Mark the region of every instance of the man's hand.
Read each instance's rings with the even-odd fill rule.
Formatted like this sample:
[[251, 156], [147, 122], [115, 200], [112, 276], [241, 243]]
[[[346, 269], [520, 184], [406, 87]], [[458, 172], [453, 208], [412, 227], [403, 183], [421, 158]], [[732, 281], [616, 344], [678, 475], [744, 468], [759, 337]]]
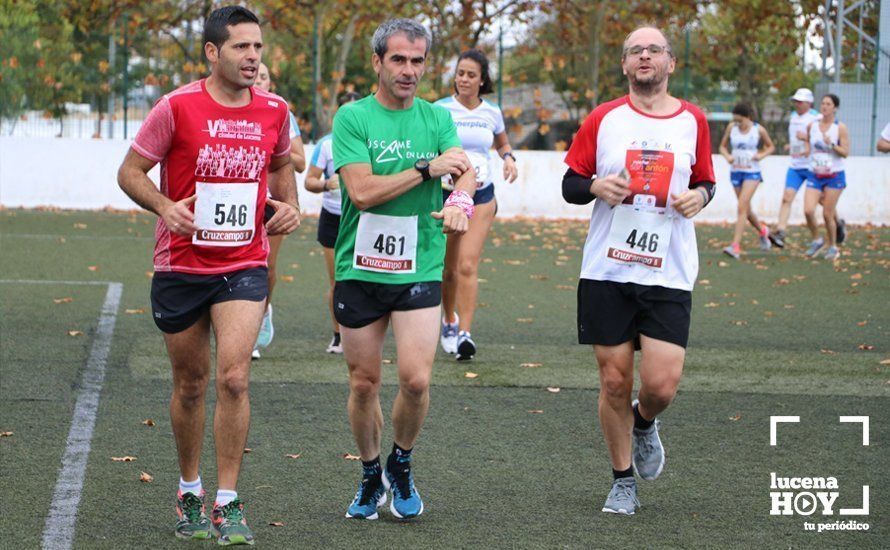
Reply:
[[468, 170], [472, 169], [472, 165], [465, 154], [462, 150], [453, 149], [448, 151], [433, 159], [430, 163], [429, 170], [431, 177], [435, 178], [440, 177], [446, 174], [450, 174], [456, 178]]
[[167, 227], [174, 234], [185, 237], [190, 237], [195, 234], [198, 228], [194, 223], [195, 218], [194, 213], [191, 208], [195, 203], [197, 199], [197, 195], [193, 195], [177, 202], [171, 202], [165, 208], [159, 212]]
[[335, 172], [329, 179], [325, 180], [324, 185], [324, 191], [330, 191], [337, 190], [340, 188], [340, 184], [339, 175]]
[[461, 235], [465, 233], [469, 226], [469, 220], [465, 212], [460, 208], [456, 206], [446, 206], [440, 211], [431, 213], [432, 217], [436, 219], [443, 219], [443, 233]]
[[690, 218], [697, 214], [705, 206], [705, 201], [704, 192], [697, 189], [690, 189], [679, 195], [671, 193], [672, 203], [672, 207], [678, 212], [686, 218]]
[[265, 225], [268, 235], [283, 235], [290, 234], [300, 226], [301, 222], [301, 215], [298, 206], [268, 198], [266, 201], [276, 212]]
[[591, 194], [606, 202], [612, 207], [623, 202], [625, 198], [631, 194], [630, 185], [629, 180], [619, 175], [612, 174], [601, 178], [594, 179], [591, 185], [590, 190]]

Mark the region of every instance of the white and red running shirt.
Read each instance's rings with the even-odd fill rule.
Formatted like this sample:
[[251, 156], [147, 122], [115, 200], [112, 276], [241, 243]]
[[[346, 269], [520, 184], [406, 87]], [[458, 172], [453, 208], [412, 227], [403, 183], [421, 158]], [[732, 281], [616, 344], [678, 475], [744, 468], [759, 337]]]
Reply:
[[218, 274], [267, 265], [268, 241], [263, 220], [267, 191], [268, 167], [272, 157], [288, 155], [290, 150], [288, 106], [279, 96], [251, 87], [251, 103], [242, 107], [226, 107], [216, 102], [207, 91], [204, 79], [182, 87], [162, 97], [150, 112], [135, 138], [131, 148], [142, 156], [160, 163], [160, 191], [175, 202], [198, 194], [194, 209], [198, 231], [192, 238], [171, 234], [162, 218], [158, 219], [155, 232], [154, 271], [196, 274]]
[[632, 194], [614, 208], [602, 200], [595, 201], [583, 254], [581, 278], [652, 285], [691, 291], [698, 273], [698, 252], [693, 222], [671, 208], [671, 194], [680, 195], [697, 182], [715, 182], [711, 153], [710, 133], [706, 118], [699, 108], [683, 100], [678, 111], [666, 116], [652, 116], [637, 110], [626, 96], [598, 106], [586, 119], [577, 133], [565, 159], [570, 168], [584, 177], [603, 177], [628, 171]]

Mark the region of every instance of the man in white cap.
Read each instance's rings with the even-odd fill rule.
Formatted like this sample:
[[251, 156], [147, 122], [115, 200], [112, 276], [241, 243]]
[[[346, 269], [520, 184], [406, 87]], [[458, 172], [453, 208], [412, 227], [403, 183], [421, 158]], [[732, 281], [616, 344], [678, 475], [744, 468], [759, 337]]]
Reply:
[[791, 157], [791, 163], [787, 171], [784, 191], [781, 204], [778, 223], [774, 231], [770, 232], [769, 237], [773, 244], [780, 248], [784, 248], [785, 240], [785, 233], [790, 213], [792, 203], [798, 191], [804, 182], [813, 177], [809, 169], [809, 160], [806, 152], [807, 130], [812, 122], [821, 119], [821, 115], [812, 108], [814, 100], [813, 92], [806, 88], [799, 88], [791, 98], [794, 108], [790, 118], [788, 127], [789, 139], [787, 147]]

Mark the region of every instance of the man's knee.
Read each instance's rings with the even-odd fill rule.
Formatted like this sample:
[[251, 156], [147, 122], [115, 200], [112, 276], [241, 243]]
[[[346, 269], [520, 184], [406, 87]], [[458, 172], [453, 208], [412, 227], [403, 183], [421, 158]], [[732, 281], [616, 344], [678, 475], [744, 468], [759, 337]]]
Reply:
[[206, 374], [186, 378], [179, 376], [174, 377], [174, 396], [180, 403], [186, 406], [192, 406], [204, 399], [209, 378]]
[[671, 403], [676, 394], [676, 390], [677, 384], [672, 381], [665, 381], [654, 386], [641, 389], [641, 395], [645, 395], [645, 401], [648, 406], [658, 410], [662, 410], [668, 407]]
[[238, 399], [247, 395], [249, 384], [249, 376], [247, 368], [240, 369], [236, 368], [224, 369], [223, 374], [218, 374], [217, 383], [217, 392], [220, 397], [224, 396], [231, 399]]
[[443, 270], [443, 283], [453, 283], [457, 278], [457, 274], [456, 270], [446, 264], [445, 268]]
[[625, 374], [614, 368], [601, 368], [601, 394], [607, 401], [618, 403], [629, 401], [633, 385], [633, 377]]
[[466, 259], [462, 259], [459, 263], [458, 270], [460, 276], [466, 278], [475, 278], [477, 274], [478, 270], [478, 258], [470, 258]]
[[349, 381], [351, 393], [356, 397], [360, 399], [372, 398], [378, 394], [381, 383], [381, 377], [379, 373], [372, 373], [365, 370], [350, 368], [350, 374]]
[[417, 398], [421, 398], [428, 392], [430, 383], [430, 377], [426, 374], [418, 374], [417, 373], [400, 378], [400, 389], [409, 395], [409, 397]]

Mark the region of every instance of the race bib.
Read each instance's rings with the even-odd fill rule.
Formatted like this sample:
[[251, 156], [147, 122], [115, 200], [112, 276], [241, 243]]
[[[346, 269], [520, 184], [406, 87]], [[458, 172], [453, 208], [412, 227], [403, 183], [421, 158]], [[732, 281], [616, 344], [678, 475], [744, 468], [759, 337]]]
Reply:
[[833, 160], [831, 153], [820, 152], [816, 152], [813, 156], [812, 165], [814, 174], [820, 178], [830, 178], [833, 174], [832, 170]]
[[[465, 151], [475, 173], [475, 177], [477, 189], [485, 186], [490, 180], [490, 171], [488, 154], [484, 154], [476, 152]], [[443, 188], [450, 191], [454, 189], [454, 182], [450, 174], [445, 174], [441, 179]]]
[[656, 271], [663, 271], [672, 231], [672, 223], [664, 208], [655, 208], [656, 198], [650, 195], [635, 195], [633, 205], [620, 204], [615, 207], [607, 241], [606, 256], [608, 260], [625, 265], [639, 264]]
[[356, 235], [353, 268], [362, 270], [383, 273], [416, 273], [417, 228], [418, 216], [398, 216], [380, 215], [361, 211]]
[[790, 153], [792, 157], [803, 157], [806, 152], [806, 147], [804, 142], [796, 140], [793, 140], [790, 146]]
[[753, 161], [754, 152], [749, 150], [736, 150], [732, 152], [733, 160], [733, 168], [736, 170], [746, 170], [751, 169]]
[[195, 203], [195, 223], [198, 228], [192, 239], [193, 244], [206, 246], [225, 247], [236, 247], [248, 244], [254, 239], [255, 229], [256, 202], [259, 183], [216, 183], [196, 182], [197, 199]]

